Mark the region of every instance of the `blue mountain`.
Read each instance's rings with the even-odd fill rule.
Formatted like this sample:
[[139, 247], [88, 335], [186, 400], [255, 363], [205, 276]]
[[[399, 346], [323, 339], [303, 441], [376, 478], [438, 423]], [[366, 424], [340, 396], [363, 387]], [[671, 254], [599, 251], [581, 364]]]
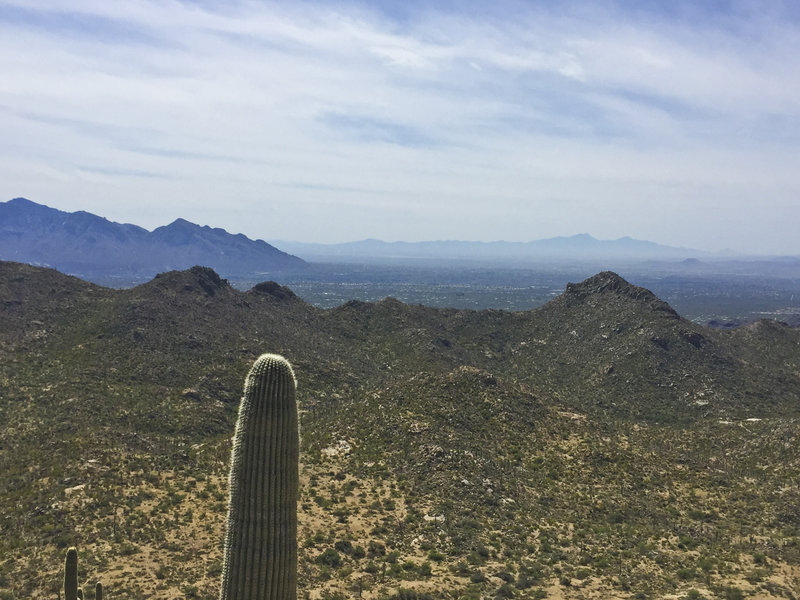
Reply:
[[53, 267], [63, 272], [84, 276], [150, 277], [159, 272], [185, 269], [195, 265], [209, 266], [224, 276], [249, 276], [277, 271], [303, 268], [306, 263], [301, 259], [286, 253], [261, 240], [252, 240], [241, 234], [231, 234], [222, 229], [199, 225], [180, 219], [151, 232], [137, 225], [117, 223], [84, 211], [70, 213], [48, 207], [23, 198], [16, 198], [0, 204], [0, 259]]
[[386, 242], [374, 239], [336, 244], [320, 244], [283, 241], [273, 241], [285, 250], [311, 261], [330, 262], [351, 262], [411, 264], [423, 262], [461, 261], [475, 263], [516, 263], [528, 265], [539, 262], [565, 263], [570, 261], [587, 262], [599, 262], [611, 260], [637, 262], [648, 260], [683, 260], [708, 254], [695, 249], [673, 247], [627, 237], [611, 240], [599, 240], [586, 233], [571, 236], [542, 239], [528, 242], [510, 242], [506, 241], [484, 242], [450, 240], [415, 242]]

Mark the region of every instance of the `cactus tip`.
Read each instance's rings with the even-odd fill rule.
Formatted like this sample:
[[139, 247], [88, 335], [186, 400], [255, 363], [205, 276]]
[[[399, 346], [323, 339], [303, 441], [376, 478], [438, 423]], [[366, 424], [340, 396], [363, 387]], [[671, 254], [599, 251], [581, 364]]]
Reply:
[[276, 354], [265, 353], [258, 357], [251, 368], [248, 377], [262, 376], [272, 372], [281, 372], [289, 374], [296, 385], [296, 381], [293, 370], [289, 362], [283, 356]]

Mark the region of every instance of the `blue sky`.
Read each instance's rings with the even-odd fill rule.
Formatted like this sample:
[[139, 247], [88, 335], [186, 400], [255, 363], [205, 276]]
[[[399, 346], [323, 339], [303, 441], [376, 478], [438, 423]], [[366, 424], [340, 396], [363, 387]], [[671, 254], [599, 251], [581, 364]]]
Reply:
[[529, 240], [587, 232], [603, 240], [626, 236], [707, 250], [730, 248], [749, 253], [800, 254], [800, 7], [796, 2], [569, 1], [565, 2], [261, 2], [46, 0], [0, 0], [0, 200], [21, 196], [64, 210], [85, 210], [152, 229], [180, 217], [258, 238], [335, 243], [372, 237], [389, 240]]

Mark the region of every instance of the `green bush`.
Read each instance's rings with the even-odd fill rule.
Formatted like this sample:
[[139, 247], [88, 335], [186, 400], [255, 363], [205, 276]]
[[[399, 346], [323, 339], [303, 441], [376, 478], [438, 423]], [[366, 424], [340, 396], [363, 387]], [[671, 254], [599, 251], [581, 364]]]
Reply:
[[330, 547], [317, 557], [317, 562], [320, 564], [335, 568], [339, 567], [341, 565], [342, 561], [341, 557], [338, 551]]
[[353, 550], [353, 544], [348, 540], [340, 540], [334, 543], [334, 547], [337, 551], [341, 552], [347, 555], [352, 554]]
[[470, 581], [473, 583], [481, 583], [486, 581], [486, 578], [484, 574], [480, 571], [474, 571], [470, 576]]
[[505, 583], [500, 586], [495, 594], [496, 598], [512, 598], [514, 595], [514, 591], [512, 585]]
[[369, 544], [367, 552], [368, 557], [383, 556], [386, 554], [386, 546], [382, 543], [377, 541], [371, 540]]
[[725, 600], [744, 600], [744, 593], [740, 588], [733, 586], [722, 588], [717, 592], [719, 596]]
[[436, 562], [441, 562], [443, 561], [445, 557], [442, 553], [435, 549], [431, 549], [428, 554], [428, 558]]
[[374, 563], [375, 562], [369, 561], [364, 568], [365, 573], [373, 574], [373, 575], [379, 572], [380, 571], [379, 567]]

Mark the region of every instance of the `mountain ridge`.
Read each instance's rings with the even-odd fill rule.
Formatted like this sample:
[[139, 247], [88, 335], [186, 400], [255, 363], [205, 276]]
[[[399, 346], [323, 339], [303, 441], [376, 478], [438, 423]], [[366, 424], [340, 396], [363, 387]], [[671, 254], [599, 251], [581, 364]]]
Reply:
[[[379, 343], [388, 348], [396, 344], [394, 339], [415, 333], [410, 340], [424, 331], [424, 343], [408, 341], [407, 356], [414, 359], [402, 369], [423, 365], [432, 351], [448, 365], [461, 361], [500, 373], [511, 370], [523, 357], [554, 372], [565, 367], [585, 376], [571, 394], [578, 398], [591, 389], [596, 396], [618, 393], [616, 384], [604, 392], [604, 386], [621, 374], [624, 363], [640, 371], [644, 379], [656, 376], [666, 378], [652, 388], [653, 394], [669, 383], [670, 373], [676, 369], [710, 368], [704, 377], [727, 388], [730, 398], [742, 397], [746, 376], [735, 371], [746, 364], [768, 367], [764, 361], [749, 355], [746, 360], [731, 358], [730, 340], [752, 339], [758, 331], [765, 335], [780, 334], [787, 328], [767, 322], [734, 329], [717, 330], [686, 320], [648, 290], [631, 284], [614, 272], [601, 272], [578, 283], [567, 284], [564, 292], [539, 308], [514, 313], [498, 310], [443, 309], [404, 304], [390, 297], [376, 303], [351, 301], [332, 309], [318, 309], [299, 298], [288, 288], [271, 281], [261, 282], [246, 292], [239, 291], [210, 268], [197, 266], [182, 271], [176, 270], [161, 273], [148, 282], [122, 291], [85, 283], [92, 291], [85, 301], [114, 296], [121, 302], [135, 298], [134, 307], [151, 306], [142, 313], [151, 324], [155, 316], [183, 307], [171, 318], [175, 323], [190, 319], [193, 312], [215, 305], [228, 323], [238, 314], [245, 324], [253, 318], [250, 301], [269, 302], [271, 307], [282, 310], [282, 316], [303, 323], [298, 335], [331, 336], [331, 331], [367, 348]], [[9, 279], [9, 289], [21, 285], [20, 278], [52, 273], [42, 280], [65, 278], [64, 288], [80, 289], [81, 280], [40, 268], [0, 262]], [[604, 385], [592, 374], [610, 365], [596, 363], [599, 356], [617, 361]], [[736, 403], [729, 399], [720, 410], [736, 409]], [[800, 331], [790, 330], [787, 335], [800, 337]], [[648, 361], [652, 367], [641, 368], [640, 361]], [[359, 349], [369, 360], [373, 358], [369, 352]], [[267, 315], [274, 324], [277, 314]], [[673, 405], [692, 408], [692, 403]]]
[[525, 242], [491, 241], [484, 242], [449, 240], [410, 242], [401, 241], [389, 242], [373, 239], [333, 244], [321, 244], [274, 240], [273, 243], [308, 260], [374, 263], [385, 259], [398, 264], [414, 264], [420, 261], [445, 260], [457, 260], [517, 262], [536, 260], [547, 262], [625, 260], [636, 262], [651, 260], [684, 260], [712, 256], [709, 252], [663, 245], [626, 236], [613, 240], [599, 240], [588, 234], [584, 233], [571, 236], [562, 236]]
[[92, 279], [101, 276], [124, 278], [151, 277], [159, 272], [175, 269], [185, 269], [197, 264], [206, 264], [229, 276], [246, 275], [250, 277], [253, 273], [304, 269], [305, 262], [260, 240], [251, 240], [242, 234], [231, 234], [222, 229], [197, 225], [180, 218], [151, 232], [136, 225], [117, 223], [85, 211], [70, 213], [47, 207], [23, 198], [17, 198], [0, 204], [0, 258], [53, 267], [62, 271]]

